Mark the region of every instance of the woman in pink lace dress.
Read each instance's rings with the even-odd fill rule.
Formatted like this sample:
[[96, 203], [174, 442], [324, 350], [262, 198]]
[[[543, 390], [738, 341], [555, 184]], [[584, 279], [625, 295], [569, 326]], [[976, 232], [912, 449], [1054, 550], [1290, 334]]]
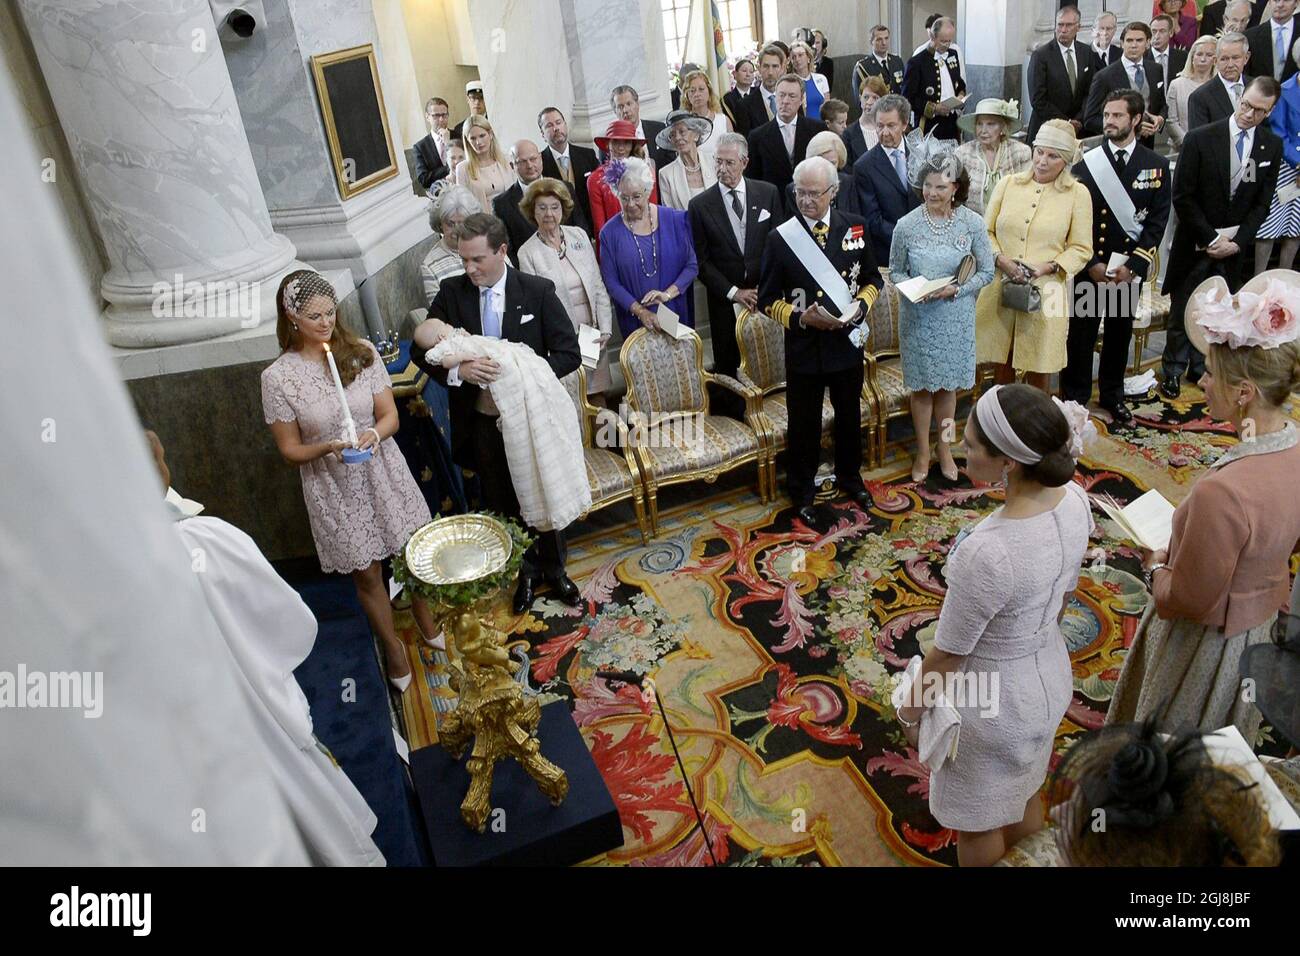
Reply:
[[[398, 428], [398, 416], [386, 368], [372, 344], [358, 339], [337, 320], [337, 300], [332, 286], [317, 273], [302, 269], [285, 277], [277, 296], [277, 336], [283, 352], [261, 375], [264, 416], [284, 460], [299, 467], [313, 537], [323, 571], [351, 574], [372, 629], [384, 645], [389, 679], [401, 692], [411, 683], [411, 667], [395, 631], [392, 610], [382, 573], [382, 561], [402, 549], [413, 532], [431, 520], [429, 509], [392, 437]], [[357, 448], [374, 450], [369, 461], [345, 465], [340, 454], [348, 446], [339, 399], [325, 355], [326, 342], [333, 352], [357, 434]], [[413, 611], [426, 641], [435, 629], [425, 603], [413, 597]]]

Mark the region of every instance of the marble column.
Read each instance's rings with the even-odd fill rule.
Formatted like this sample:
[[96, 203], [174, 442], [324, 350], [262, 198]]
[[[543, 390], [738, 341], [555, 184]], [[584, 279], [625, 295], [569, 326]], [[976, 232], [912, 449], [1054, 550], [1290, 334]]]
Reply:
[[595, 134], [602, 133], [614, 116], [610, 101], [610, 90], [623, 83], [638, 89], [642, 119], [663, 119], [671, 109], [670, 80], [659, 0], [559, 0], [572, 83], [571, 137], [576, 141], [590, 142]]
[[108, 337], [112, 344], [134, 349], [194, 342], [252, 329], [274, 315], [274, 292], [279, 280], [294, 264], [293, 244], [273, 230], [207, 0], [132, 0], [120, 4], [91, 0], [20, 0], [19, 6], [110, 262], [101, 283]]
[[959, 38], [965, 55], [967, 79], [971, 108], [982, 98], [1016, 99], [1020, 104], [1022, 116], [1029, 112], [1025, 92], [1025, 73], [1041, 5], [1053, 0], [1041, 0], [1036, 4], [1029, 4], [1016, 0], [960, 0], [958, 7]]
[[[405, 155], [396, 108], [397, 100], [388, 93], [402, 89], [394, 74], [410, 61], [409, 48], [392, 63], [380, 41], [370, 0], [263, 0], [268, 22], [246, 40], [225, 40], [222, 44], [273, 226], [293, 241], [301, 258], [319, 269], [349, 269], [358, 285], [429, 236], [426, 201], [415, 195]], [[346, 200], [340, 198], [311, 70], [310, 57], [365, 44], [374, 44], [389, 127], [399, 174]]]

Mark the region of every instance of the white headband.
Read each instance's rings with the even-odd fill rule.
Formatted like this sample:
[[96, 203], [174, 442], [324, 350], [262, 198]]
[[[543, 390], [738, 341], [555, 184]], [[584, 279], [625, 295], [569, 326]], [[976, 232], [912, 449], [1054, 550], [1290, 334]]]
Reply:
[[1015, 461], [1028, 465], [1039, 464], [1043, 456], [1035, 452], [1022, 442], [1011, 427], [996, 395], [1002, 386], [998, 385], [990, 388], [981, 396], [976, 406], [976, 414], [983, 432], [991, 444]]
[[[1022, 442], [1012, 428], [996, 396], [1002, 385], [992, 387], [982, 395], [976, 405], [976, 416], [987, 439], [1008, 457], [1023, 464], [1032, 465], [1041, 462], [1043, 456], [1035, 452]], [[1070, 430], [1069, 453], [1076, 462], [1082, 455], [1085, 445], [1096, 437], [1097, 432], [1085, 408], [1072, 401], [1064, 402], [1053, 396], [1053, 401], [1065, 417]]]

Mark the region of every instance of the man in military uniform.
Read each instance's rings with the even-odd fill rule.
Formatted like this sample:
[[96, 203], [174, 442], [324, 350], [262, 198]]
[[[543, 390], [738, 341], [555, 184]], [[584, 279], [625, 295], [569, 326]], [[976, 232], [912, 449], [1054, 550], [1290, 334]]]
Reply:
[[956, 97], [964, 97], [967, 91], [957, 52], [952, 47], [956, 32], [955, 24], [950, 18], [939, 18], [930, 29], [931, 42], [910, 59], [905, 70], [902, 95], [909, 99], [917, 127], [928, 136], [932, 131], [937, 138], [960, 142], [961, 138], [957, 122], [962, 107], [944, 107], [944, 103]]
[[[1105, 328], [1098, 378], [1099, 404], [1120, 425], [1130, 425], [1134, 418], [1124, 402], [1123, 381], [1133, 322], [1143, 281], [1156, 278], [1156, 252], [1165, 231], [1172, 204], [1172, 187], [1168, 161], [1136, 141], [1136, 134], [1146, 107], [1142, 95], [1130, 88], [1109, 93], [1103, 105], [1103, 143], [1088, 152], [1072, 171], [1088, 188], [1093, 202], [1093, 259], [1075, 279], [1075, 295], [1067, 342], [1067, 365], [1060, 378], [1064, 397], [1086, 405], [1091, 393], [1093, 350], [1103, 316]], [[1111, 258], [1117, 253], [1128, 258], [1112, 270]]]
[[770, 233], [763, 256], [757, 306], [785, 327], [785, 357], [787, 377], [788, 436], [787, 486], [800, 518], [809, 528], [818, 526], [817, 512], [814, 508], [814, 480], [819, 459], [822, 401], [828, 387], [835, 414], [834, 433], [835, 472], [839, 490], [865, 508], [872, 502], [861, 478], [862, 449], [860, 402], [864, 378], [865, 318], [877, 296], [882, 282], [863, 218], [830, 209], [839, 184], [836, 168], [822, 157], [811, 157], [798, 164], [794, 177], [797, 213]]
[[871, 32], [872, 52], [858, 61], [854, 70], [854, 90], [860, 94], [862, 86], [870, 76], [880, 76], [888, 87], [890, 93], [901, 93], [905, 66], [903, 60], [897, 55], [889, 52], [890, 32], [888, 26], [876, 25]]

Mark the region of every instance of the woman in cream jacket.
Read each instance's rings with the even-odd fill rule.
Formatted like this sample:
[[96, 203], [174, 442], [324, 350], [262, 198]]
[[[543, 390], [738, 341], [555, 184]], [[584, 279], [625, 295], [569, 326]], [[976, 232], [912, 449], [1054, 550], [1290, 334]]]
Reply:
[[574, 204], [566, 185], [560, 180], [543, 176], [529, 185], [519, 205], [523, 215], [537, 226], [538, 232], [524, 243], [519, 252], [519, 267], [522, 272], [547, 278], [554, 283], [557, 295], [578, 331], [584, 325], [599, 329], [602, 354], [596, 370], [588, 370], [587, 391], [589, 395], [608, 391], [611, 386], [608, 355], [602, 351], [612, 332], [612, 310], [591, 240], [581, 228], [563, 224], [572, 211]]

